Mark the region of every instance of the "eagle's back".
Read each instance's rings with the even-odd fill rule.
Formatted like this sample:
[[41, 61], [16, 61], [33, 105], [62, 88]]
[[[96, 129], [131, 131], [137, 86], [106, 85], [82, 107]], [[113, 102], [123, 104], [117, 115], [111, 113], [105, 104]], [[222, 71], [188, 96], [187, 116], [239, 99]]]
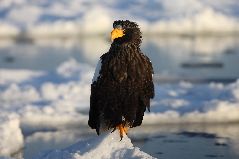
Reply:
[[140, 49], [136, 48], [127, 49], [121, 48], [123, 49], [111, 50], [105, 54], [101, 56], [101, 68], [97, 80], [92, 83], [91, 88], [90, 110], [89, 117], [89, 125], [93, 128], [98, 132], [103, 118], [103, 121], [108, 128], [115, 128], [118, 124], [122, 123], [126, 124], [131, 127], [133, 127], [141, 125], [146, 107], [150, 108], [150, 98], [154, 98], [154, 87], [152, 78], [153, 70], [152, 64], [147, 56], [140, 52]]

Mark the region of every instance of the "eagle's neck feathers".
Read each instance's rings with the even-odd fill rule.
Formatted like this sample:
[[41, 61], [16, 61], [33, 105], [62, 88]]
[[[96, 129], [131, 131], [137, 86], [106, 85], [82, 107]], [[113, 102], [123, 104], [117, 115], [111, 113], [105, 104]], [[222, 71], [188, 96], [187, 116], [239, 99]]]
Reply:
[[139, 45], [135, 45], [134, 43], [130, 43], [122, 44], [120, 45], [116, 43], [112, 43], [112, 44], [109, 51], [110, 53], [118, 55], [123, 54], [128, 54], [128, 55], [132, 54], [139, 53], [141, 52], [140, 47]]

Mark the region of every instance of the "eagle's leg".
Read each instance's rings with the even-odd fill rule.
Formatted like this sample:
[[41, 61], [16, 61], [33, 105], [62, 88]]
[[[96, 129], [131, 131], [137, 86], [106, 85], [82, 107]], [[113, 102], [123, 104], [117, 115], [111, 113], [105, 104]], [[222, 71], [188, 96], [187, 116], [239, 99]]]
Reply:
[[122, 124], [119, 124], [117, 127], [119, 131], [121, 140], [122, 140], [124, 132], [124, 128]]
[[129, 128], [126, 126], [123, 127], [123, 128], [126, 135], [127, 135]]
[[119, 130], [121, 141], [125, 132], [126, 136], [127, 134], [128, 128], [122, 124], [119, 124], [117, 127], [117, 129]]

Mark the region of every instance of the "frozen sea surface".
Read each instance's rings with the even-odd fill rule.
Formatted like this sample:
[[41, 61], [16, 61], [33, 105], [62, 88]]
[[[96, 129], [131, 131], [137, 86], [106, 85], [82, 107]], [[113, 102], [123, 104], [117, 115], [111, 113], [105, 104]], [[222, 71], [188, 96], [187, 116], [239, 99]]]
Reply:
[[0, 141], [1, 139], [0, 148], [0, 155], [7, 155], [18, 152], [23, 146], [23, 136], [20, 127], [20, 125], [18, 117], [12, 113], [4, 114], [4, 112], [1, 112], [0, 119]]
[[[129, 136], [133, 144], [141, 150], [157, 158], [163, 157], [170, 159], [174, 156], [180, 155], [187, 159], [193, 154], [199, 158], [219, 157], [237, 159], [239, 147], [238, 141], [239, 103], [238, 61], [239, 59], [238, 38], [225, 36], [227, 37], [201, 37], [189, 38], [169, 37], [159, 38], [153, 37], [144, 39], [142, 49], [152, 60], [155, 71], [155, 84], [156, 96], [152, 103], [151, 112], [145, 114], [142, 127], [136, 128], [129, 132]], [[60, 154], [68, 146], [81, 141], [90, 140], [96, 136], [94, 131], [87, 126], [90, 90], [90, 86], [96, 64], [101, 54], [107, 51], [110, 45], [102, 36], [97, 38], [37, 40], [20, 42], [15, 43], [15, 40], [2, 40], [0, 47], [0, 90], [1, 128], [0, 136], [5, 150], [1, 149], [1, 155], [14, 155], [16, 151], [23, 149], [23, 156], [27, 159], [32, 158], [50, 151], [54, 154], [55, 148]], [[14, 136], [15, 145], [8, 136]], [[200, 153], [195, 149], [204, 149]], [[206, 149], [212, 150], [210, 154]]]
[[89, 35], [102, 34], [108, 33], [108, 30], [112, 28], [112, 21], [119, 19], [128, 19], [138, 21], [142, 29], [145, 34], [201, 34], [215, 33], [218, 34], [234, 34], [239, 32], [238, 11], [238, 0], [219, 0], [215, 1], [209, 0], [192, 0], [180, 1], [166, 0], [140, 1], [130, 1], [126, 0], [116, 1], [112, 1], [104, 0], [99, 2], [94, 0], [74, 0], [68, 1], [62, 0], [56, 1], [46, 0], [42, 1], [22, 0], [0, 0], [0, 36], [5, 37], [23, 36], [32, 37], [40, 37]]
[[[46, 0], [37, 1], [27, 0], [0, 0], [0, 7], [0, 117], [0, 155], [29, 159], [38, 157], [43, 158], [50, 158], [62, 156], [74, 158], [89, 157], [96, 154], [106, 158], [110, 157], [140, 157], [151, 158], [147, 153], [154, 157], [169, 159], [178, 158], [191, 159], [192, 155], [196, 159], [222, 158], [238, 159], [239, 146], [238, 136], [239, 110], [239, 76], [238, 64], [239, 58], [239, 41], [237, 36], [239, 32], [239, 3], [235, 0], [197, 0], [175, 1], [170, 0], [134, 1], [123, 0], [117, 1], [73, 0], [69, 1], [61, 0], [56, 1]], [[125, 138], [119, 145], [117, 141], [112, 142], [111, 137], [115, 138], [115, 134], [103, 135], [97, 138], [94, 131], [87, 126], [90, 90], [90, 85], [96, 64], [101, 54], [107, 51], [110, 45], [108, 36], [112, 26], [112, 22], [117, 19], [126, 19], [137, 21], [143, 31], [144, 39], [142, 46], [143, 51], [152, 61], [155, 73], [154, 78], [156, 86], [156, 96], [152, 103], [151, 112], [145, 114], [142, 126], [129, 131], [129, 138]], [[92, 148], [82, 147], [86, 142], [90, 144]], [[108, 151], [104, 150], [106, 143], [109, 147]], [[100, 146], [94, 149], [96, 145]]]
[[116, 132], [104, 134], [98, 137], [96, 137], [83, 141], [81, 141], [67, 148], [61, 150], [57, 150], [51, 151], [42, 155], [40, 155], [39, 159], [56, 159], [61, 158], [84, 159], [99, 158], [104, 159], [108, 159], [112, 158], [117, 159], [125, 158], [130, 159], [151, 159], [155, 158], [139, 150], [139, 148], [133, 146], [130, 139], [126, 136], [124, 136], [122, 140], [120, 138], [118, 132], [114, 131]]

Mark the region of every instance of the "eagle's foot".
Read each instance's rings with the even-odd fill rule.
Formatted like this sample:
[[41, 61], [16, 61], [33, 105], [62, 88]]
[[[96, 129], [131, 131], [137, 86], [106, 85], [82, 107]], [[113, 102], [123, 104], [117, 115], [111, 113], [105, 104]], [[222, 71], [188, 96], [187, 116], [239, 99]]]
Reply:
[[117, 128], [119, 131], [121, 140], [120, 141], [122, 140], [124, 133], [127, 135], [128, 129], [125, 125], [121, 124], [120, 123], [117, 127]]

